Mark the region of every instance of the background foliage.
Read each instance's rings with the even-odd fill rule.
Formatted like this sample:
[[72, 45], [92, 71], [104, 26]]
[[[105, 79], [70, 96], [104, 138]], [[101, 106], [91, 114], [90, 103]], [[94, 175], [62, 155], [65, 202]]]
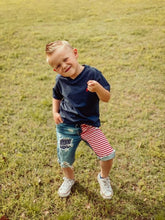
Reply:
[[[1, 86], [0, 101], [1, 109], [0, 116], [1, 124], [0, 143], [0, 217], [11, 219], [56, 219], [60, 220], [77, 219], [89, 220], [110, 219], [165, 219], [165, 177], [164, 173], [165, 161], [165, 138], [164, 133], [165, 103], [164, 68], [165, 6], [164, 1], [158, 0], [82, 0], [62, 1], [52, 0], [5, 0], [0, 0], [1, 56], [0, 71]], [[110, 177], [114, 191], [114, 196], [112, 200], [103, 200], [99, 193], [99, 188], [96, 177], [100, 167], [94, 153], [82, 142], [77, 150], [75, 166], [76, 183], [71, 196], [67, 199], [60, 199], [56, 193], [62, 181], [62, 174], [56, 159], [56, 136], [51, 112], [52, 90], [55, 77], [54, 73], [46, 63], [44, 50], [46, 43], [60, 39], [69, 40], [72, 45], [78, 49], [80, 63], [94, 66], [101, 70], [111, 85], [111, 91], [112, 97], [109, 103], [101, 103], [101, 113], [102, 129], [112, 145], [116, 150], [116, 157]]]

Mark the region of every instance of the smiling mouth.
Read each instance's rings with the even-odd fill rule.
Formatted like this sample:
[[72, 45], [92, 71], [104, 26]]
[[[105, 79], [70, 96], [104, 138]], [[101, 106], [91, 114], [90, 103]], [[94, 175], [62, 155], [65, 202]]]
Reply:
[[69, 71], [71, 67], [71, 66], [67, 68], [65, 72], [65, 73]]

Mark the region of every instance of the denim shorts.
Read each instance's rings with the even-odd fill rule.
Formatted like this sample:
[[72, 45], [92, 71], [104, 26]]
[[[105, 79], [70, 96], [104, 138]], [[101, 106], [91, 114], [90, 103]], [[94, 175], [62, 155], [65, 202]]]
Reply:
[[57, 148], [58, 162], [60, 163], [61, 167], [71, 167], [75, 160], [75, 153], [78, 146], [81, 140], [85, 141], [89, 147], [93, 150], [99, 159], [104, 161], [115, 158], [115, 151], [111, 146], [106, 138], [100, 129], [100, 128], [89, 125], [84, 124], [80, 125], [71, 125], [63, 123], [60, 124], [56, 125], [57, 141]]

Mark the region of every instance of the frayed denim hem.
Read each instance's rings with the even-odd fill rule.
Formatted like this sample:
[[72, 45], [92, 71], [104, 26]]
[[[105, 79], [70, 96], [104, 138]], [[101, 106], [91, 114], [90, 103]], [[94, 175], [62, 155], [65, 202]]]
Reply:
[[62, 163], [58, 160], [59, 165], [60, 163], [61, 168], [72, 168], [73, 167], [72, 164], [67, 163], [69, 162], [62, 162]]

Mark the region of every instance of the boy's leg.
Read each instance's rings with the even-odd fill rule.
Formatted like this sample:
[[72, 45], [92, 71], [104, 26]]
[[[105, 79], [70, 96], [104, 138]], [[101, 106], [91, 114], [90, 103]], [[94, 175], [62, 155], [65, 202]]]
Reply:
[[104, 161], [100, 161], [101, 171], [101, 177], [104, 178], [108, 177], [110, 171], [112, 167], [113, 161], [113, 159], [109, 159], [111, 160]]
[[72, 186], [73, 186], [75, 182], [74, 178], [74, 174], [72, 168], [68, 167], [66, 168], [62, 168], [63, 172], [64, 172], [64, 176], [63, 180], [64, 180], [58, 191], [59, 196], [62, 197], [66, 197], [70, 195]]
[[69, 179], [74, 179], [74, 173], [73, 168], [69, 167], [65, 168], [62, 168], [65, 178], [66, 177]]
[[108, 176], [112, 166], [113, 160], [113, 159], [115, 156], [115, 151], [110, 145], [108, 141], [100, 129], [92, 126], [86, 125], [82, 125], [81, 128], [82, 130], [81, 137], [94, 151], [100, 160], [101, 172], [102, 173], [99, 173], [97, 178], [100, 185], [100, 193], [104, 199], [111, 199], [113, 195], [113, 191], [111, 187], [110, 180]]
[[58, 161], [60, 164], [64, 174], [64, 181], [60, 187], [58, 191], [59, 196], [62, 197], [66, 197], [70, 195], [71, 189], [75, 182], [74, 177], [74, 173], [72, 167], [72, 165], [75, 159], [75, 152], [79, 143], [81, 140], [79, 133], [80, 128], [79, 128], [62, 123], [62, 124], [57, 125], [57, 147]]
[[112, 167], [113, 161], [113, 159], [112, 159], [105, 161], [101, 160], [100, 163], [101, 168], [101, 172], [98, 174], [97, 179], [100, 185], [100, 192], [101, 196], [105, 199], [111, 199], [113, 195], [113, 191], [111, 185], [109, 177], [109, 173]]

